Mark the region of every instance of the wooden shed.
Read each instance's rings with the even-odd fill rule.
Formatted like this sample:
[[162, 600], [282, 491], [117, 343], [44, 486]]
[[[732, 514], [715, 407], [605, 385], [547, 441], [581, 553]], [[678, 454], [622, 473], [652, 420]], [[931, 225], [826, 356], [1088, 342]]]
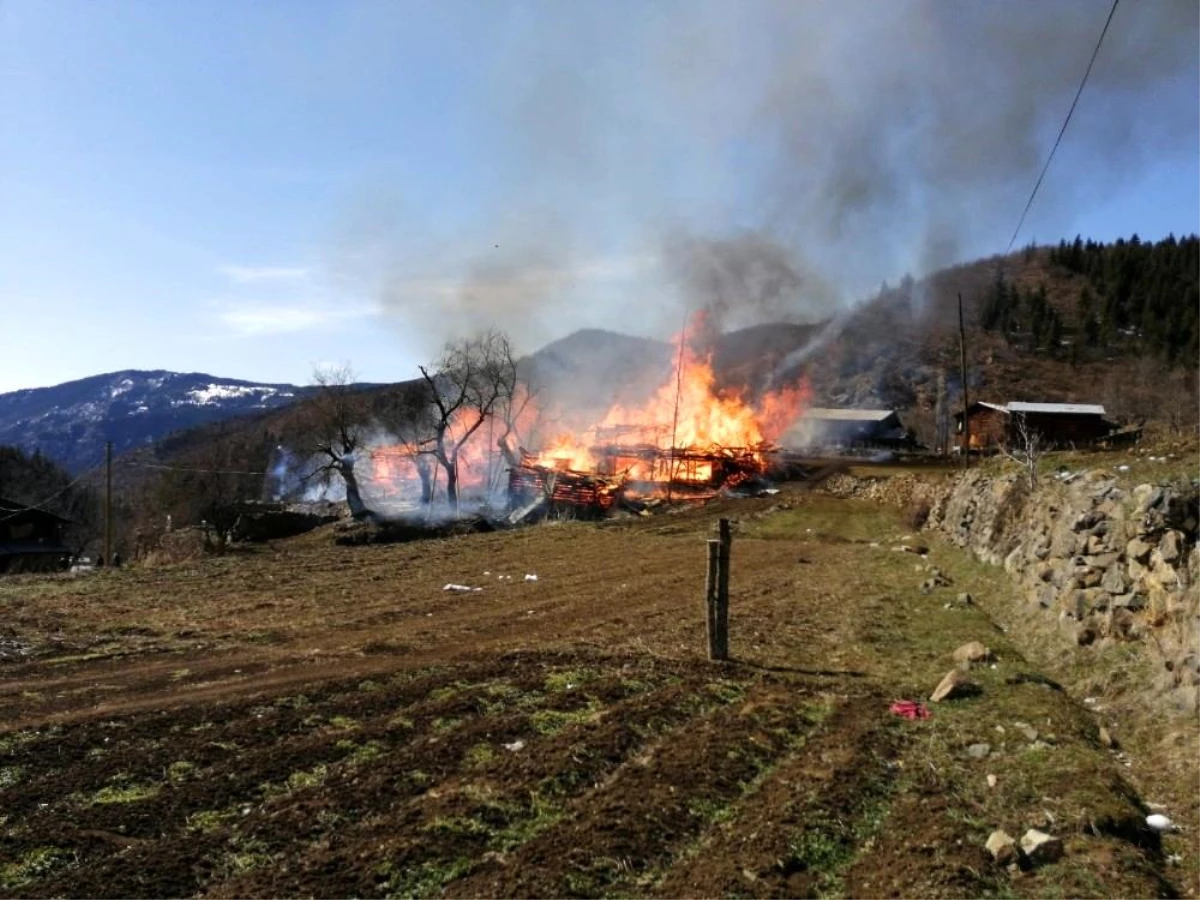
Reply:
[[[1031, 431], [1037, 434], [1046, 448], [1085, 446], [1097, 443], [1112, 432], [1116, 425], [1106, 419], [1104, 407], [1096, 404], [1080, 404], [1013, 401], [1005, 405], [977, 402], [971, 405], [968, 410], [970, 448], [973, 452], [991, 450], [1013, 439], [1018, 420], [1022, 420]], [[963, 443], [963, 413], [955, 413], [959, 449]]]
[[868, 409], [825, 408], [813, 407], [807, 410], [779, 439], [779, 444], [790, 450], [808, 450], [824, 448], [849, 448], [864, 447], [895, 448], [911, 445], [911, 437], [901, 423], [896, 410]]
[[1106, 419], [1103, 405], [1088, 404], [1010, 402], [1007, 407], [1011, 415], [1023, 417], [1029, 428], [1038, 433], [1047, 445], [1055, 447], [1087, 446], [1095, 443], [1105, 437], [1117, 427]]
[[[972, 451], [983, 451], [992, 450], [1004, 443], [1008, 438], [1010, 422], [1010, 415], [1006, 407], [996, 404], [978, 401], [969, 406], [967, 412], [969, 424], [969, 446]], [[959, 450], [963, 445], [963, 412], [955, 413], [957, 440]]]
[[72, 554], [62, 541], [62, 529], [68, 522], [57, 515], [0, 498], [0, 572], [39, 571], [59, 569], [66, 566]]

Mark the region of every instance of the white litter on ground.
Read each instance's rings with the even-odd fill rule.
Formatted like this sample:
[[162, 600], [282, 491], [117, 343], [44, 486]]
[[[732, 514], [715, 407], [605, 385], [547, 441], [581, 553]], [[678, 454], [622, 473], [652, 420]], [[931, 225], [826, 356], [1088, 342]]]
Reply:
[[537, 582], [539, 577], [535, 574], [526, 574], [523, 579], [527, 582]]
[[445, 591], [462, 592], [477, 592], [483, 589], [479, 587], [475, 587], [459, 584], [450, 583], [445, 585], [443, 589]]
[[1155, 813], [1146, 817], [1146, 824], [1152, 829], [1159, 832], [1173, 831], [1175, 826], [1171, 819], [1165, 815], [1159, 813]]

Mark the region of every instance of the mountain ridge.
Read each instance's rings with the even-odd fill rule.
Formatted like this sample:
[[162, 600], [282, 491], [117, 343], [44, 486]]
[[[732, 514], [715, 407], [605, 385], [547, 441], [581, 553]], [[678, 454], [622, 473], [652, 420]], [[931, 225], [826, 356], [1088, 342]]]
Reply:
[[117, 454], [155, 442], [170, 433], [238, 415], [279, 408], [298, 400], [309, 388], [283, 383], [264, 383], [195, 372], [183, 373], [160, 370], [123, 369], [45, 387], [29, 388], [0, 394], [0, 445], [15, 446], [27, 452], [38, 450], [76, 474], [102, 461], [106, 441], [112, 441]]

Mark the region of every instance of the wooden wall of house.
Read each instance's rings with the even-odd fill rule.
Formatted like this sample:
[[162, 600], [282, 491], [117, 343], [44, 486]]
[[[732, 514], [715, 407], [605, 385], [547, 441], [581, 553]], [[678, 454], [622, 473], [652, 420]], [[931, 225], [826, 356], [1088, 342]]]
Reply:
[[[969, 417], [970, 427], [970, 448], [974, 450], [990, 449], [1006, 441], [1009, 416], [1001, 411], [988, 408], [972, 410]], [[961, 448], [963, 437], [960, 433], [957, 439]]]
[[1086, 445], [1097, 441], [1108, 433], [1109, 426], [1101, 416], [1091, 415], [1047, 413], [1027, 413], [1026, 417], [1030, 428], [1036, 430], [1048, 444], [1057, 446]]

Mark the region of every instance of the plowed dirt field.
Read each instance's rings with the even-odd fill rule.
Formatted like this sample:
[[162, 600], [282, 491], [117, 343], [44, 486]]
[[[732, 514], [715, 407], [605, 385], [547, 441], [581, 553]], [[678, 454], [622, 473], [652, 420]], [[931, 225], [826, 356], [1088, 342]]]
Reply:
[[[16, 577], [0, 583], [0, 628], [15, 651], [0, 666], [0, 896], [454, 896], [1162, 896], [1185, 892], [1143, 822], [1146, 807], [1111, 753], [1100, 746], [1093, 716], [1030, 666], [983, 610], [1007, 585], [947, 547], [934, 543], [929, 557], [897, 550], [905, 531], [889, 512], [792, 490], [771, 499], [726, 502], [647, 519], [557, 525], [388, 546], [337, 547], [328, 531], [197, 564], [74, 577]], [[730, 663], [710, 663], [704, 654], [704, 545], [720, 515], [734, 518]], [[971, 671], [975, 690], [912, 722], [888, 713], [892, 700], [925, 697], [952, 665], [951, 652], [970, 639], [989, 645], [997, 663]], [[1067, 852], [1057, 864], [1009, 871], [994, 864], [982, 844], [1000, 826], [1016, 837], [1035, 826], [1062, 838]], [[932, 560], [953, 583], [928, 595], [916, 590]], [[966, 749], [983, 741], [990, 749], [978, 759]], [[957, 604], [960, 591], [972, 591], [977, 605]]]

